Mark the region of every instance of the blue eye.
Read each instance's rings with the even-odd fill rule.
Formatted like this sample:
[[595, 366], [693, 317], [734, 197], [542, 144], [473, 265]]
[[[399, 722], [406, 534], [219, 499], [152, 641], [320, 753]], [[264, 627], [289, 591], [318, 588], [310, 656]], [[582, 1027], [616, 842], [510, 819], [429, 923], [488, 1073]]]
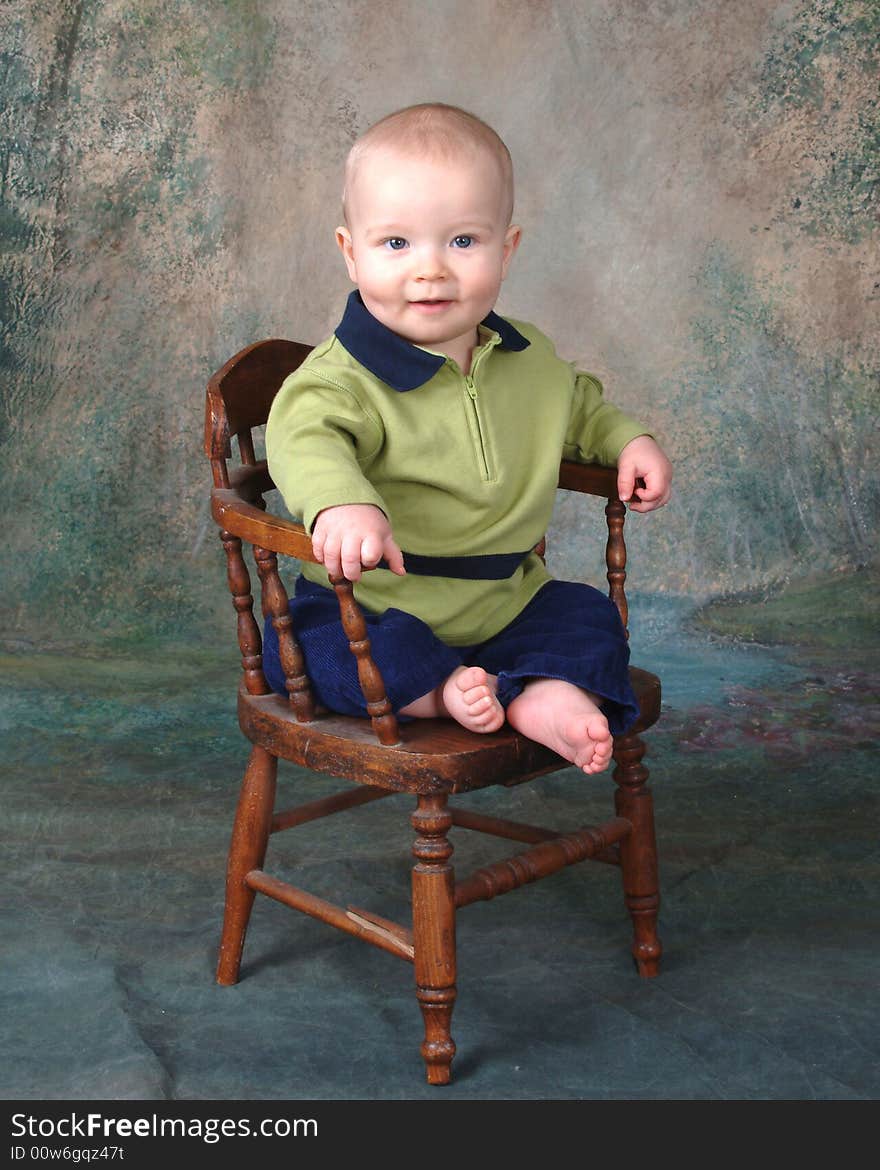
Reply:
[[385, 241], [386, 245], [392, 250], [401, 250], [406, 247], [407, 240], [399, 237], [394, 237]]
[[469, 248], [473, 242], [473, 237], [466, 235], [457, 235], [453, 241], [453, 245], [457, 248]]

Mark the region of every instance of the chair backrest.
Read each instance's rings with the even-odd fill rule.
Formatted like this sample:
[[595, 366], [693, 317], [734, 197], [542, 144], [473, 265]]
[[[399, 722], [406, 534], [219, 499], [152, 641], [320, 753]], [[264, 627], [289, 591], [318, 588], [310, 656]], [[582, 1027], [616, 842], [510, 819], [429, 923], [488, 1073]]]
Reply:
[[253, 465], [255, 461], [252, 436], [252, 428], [265, 424], [273, 400], [286, 376], [300, 366], [312, 348], [307, 345], [280, 339], [271, 339], [256, 343], [238, 353], [213, 375], [207, 386], [205, 430], [205, 449], [212, 466], [215, 486], [228, 486], [229, 481], [226, 460], [231, 457], [230, 439], [237, 436], [242, 463]]

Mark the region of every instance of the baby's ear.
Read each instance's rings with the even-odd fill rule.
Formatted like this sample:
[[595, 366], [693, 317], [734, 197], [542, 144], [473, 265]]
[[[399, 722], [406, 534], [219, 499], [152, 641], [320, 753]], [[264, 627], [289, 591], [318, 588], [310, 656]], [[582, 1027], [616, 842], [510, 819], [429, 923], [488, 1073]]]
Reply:
[[355, 284], [357, 282], [356, 266], [354, 256], [350, 231], [344, 226], [336, 227], [335, 236], [337, 244], [343, 255], [350, 278]]
[[505, 236], [503, 256], [502, 279], [506, 276], [509, 265], [519, 245], [521, 239], [522, 231], [521, 226], [512, 224], [508, 227]]

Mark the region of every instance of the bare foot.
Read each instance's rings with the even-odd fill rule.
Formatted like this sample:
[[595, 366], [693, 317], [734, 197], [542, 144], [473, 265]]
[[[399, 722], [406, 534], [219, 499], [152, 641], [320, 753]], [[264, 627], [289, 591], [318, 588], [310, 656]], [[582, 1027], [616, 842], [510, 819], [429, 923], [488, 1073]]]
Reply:
[[489, 674], [480, 667], [468, 667], [462, 666], [453, 671], [443, 684], [401, 709], [401, 714], [423, 718], [450, 717], [469, 730], [484, 733], [492, 732], [499, 729], [505, 721], [505, 713], [497, 699], [497, 677]]
[[496, 731], [505, 723], [505, 713], [497, 698], [497, 678], [488, 674], [482, 667], [463, 667], [451, 674], [442, 688], [442, 701], [447, 714], [469, 730], [484, 733]]
[[511, 702], [507, 710], [507, 720], [517, 731], [547, 746], [589, 775], [605, 770], [611, 759], [613, 743], [607, 720], [600, 710], [595, 697], [567, 682], [553, 679], [534, 679], [527, 684], [519, 696]]

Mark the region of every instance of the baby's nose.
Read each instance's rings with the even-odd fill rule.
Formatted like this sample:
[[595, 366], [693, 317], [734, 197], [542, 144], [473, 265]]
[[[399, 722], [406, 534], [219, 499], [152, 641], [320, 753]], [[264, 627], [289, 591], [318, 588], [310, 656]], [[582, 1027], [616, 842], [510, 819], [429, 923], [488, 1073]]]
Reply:
[[435, 280], [445, 275], [446, 269], [443, 253], [436, 249], [425, 249], [420, 252], [417, 258], [416, 269], [416, 278], [423, 280]]

